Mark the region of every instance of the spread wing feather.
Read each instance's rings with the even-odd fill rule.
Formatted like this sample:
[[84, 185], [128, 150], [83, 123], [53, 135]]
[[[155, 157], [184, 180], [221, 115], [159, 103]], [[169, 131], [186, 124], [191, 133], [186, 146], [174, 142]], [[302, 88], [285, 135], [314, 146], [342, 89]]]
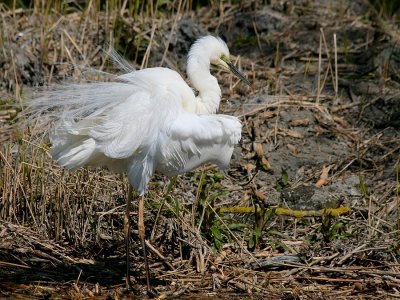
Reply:
[[182, 112], [174, 121], [165, 133], [165, 137], [161, 141], [160, 146], [161, 150], [160, 157], [162, 157], [158, 163], [158, 169], [163, 173], [171, 176], [183, 173], [191, 170], [203, 164], [208, 162], [217, 164], [220, 168], [226, 168], [230, 160], [235, 144], [237, 144], [241, 136], [241, 124], [237, 118], [224, 115], [198, 115], [186, 112]]

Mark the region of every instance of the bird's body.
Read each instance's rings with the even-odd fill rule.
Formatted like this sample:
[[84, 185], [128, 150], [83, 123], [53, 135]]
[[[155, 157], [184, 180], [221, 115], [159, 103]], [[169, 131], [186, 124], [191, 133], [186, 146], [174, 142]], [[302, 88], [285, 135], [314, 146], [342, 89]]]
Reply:
[[135, 71], [119, 76], [112, 82], [98, 82], [74, 85], [70, 85], [59, 93], [58, 98], [64, 98], [65, 105], [69, 105], [69, 110], [62, 112], [50, 135], [52, 146], [51, 154], [58, 164], [72, 170], [85, 166], [103, 166], [115, 172], [124, 172], [128, 174], [129, 181], [140, 194], [144, 193], [153, 174], [157, 172], [170, 176], [181, 174], [208, 162], [217, 164], [221, 168], [227, 167], [235, 145], [241, 138], [241, 124], [236, 117], [215, 114], [219, 105], [221, 92], [216, 79], [208, 72], [213, 56], [203, 59], [199, 54], [213, 46], [218, 57], [220, 48], [227, 51], [225, 43], [215, 37], [205, 37], [196, 43], [189, 54], [188, 73], [193, 84], [199, 92], [198, 97], [178, 73], [168, 68], [151, 68]]
[[[181, 174], [192, 170], [205, 163], [214, 163], [221, 168], [227, 167], [234, 148], [241, 136], [241, 122], [235, 117], [215, 114], [219, 108], [221, 91], [216, 78], [210, 74], [210, 64], [215, 64], [233, 73], [243, 81], [249, 83], [230, 62], [228, 48], [221, 39], [209, 36], [200, 39], [191, 47], [188, 58], [187, 73], [194, 87], [199, 92], [197, 96], [178, 73], [166, 68], [152, 68], [136, 71], [125, 66], [129, 64], [114, 53], [114, 59], [126, 73], [119, 76], [113, 76], [113, 82], [94, 82], [62, 85], [46, 91], [38, 98], [31, 100], [30, 107], [33, 115], [39, 115], [42, 120], [46, 115], [56, 120], [49, 135], [52, 146], [51, 153], [57, 164], [71, 170], [86, 166], [97, 166], [106, 167], [112, 171], [128, 174], [129, 182], [140, 194], [138, 219], [139, 235], [144, 253], [148, 292], [151, 288], [146, 253], [143, 211], [144, 193], [153, 174], [157, 172], [170, 176]], [[126, 247], [129, 252], [129, 228], [131, 191], [127, 198], [125, 219]], [[129, 255], [127, 255], [127, 285], [130, 286], [129, 273]]]
[[72, 170], [85, 166], [103, 166], [115, 172], [126, 172], [130, 182], [139, 193], [143, 194], [153, 173], [157, 172], [170, 176], [177, 175], [191, 170], [207, 162], [215, 163], [223, 169], [228, 165], [234, 146], [240, 139], [241, 125], [237, 118], [231, 116], [202, 114], [196, 106], [199, 102], [192, 91], [177, 72], [164, 68], [150, 68], [123, 75], [125, 83], [118, 83], [119, 87], [114, 94], [113, 104], [77, 120], [64, 118], [57, 124], [50, 136], [53, 147], [51, 152], [53, 157], [58, 164]]

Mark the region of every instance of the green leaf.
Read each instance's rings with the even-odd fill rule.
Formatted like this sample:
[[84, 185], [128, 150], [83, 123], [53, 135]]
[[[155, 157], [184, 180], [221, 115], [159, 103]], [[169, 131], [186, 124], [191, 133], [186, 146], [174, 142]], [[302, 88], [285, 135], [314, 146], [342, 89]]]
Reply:
[[282, 170], [282, 176], [281, 174], [282, 180], [282, 181], [286, 187], [287, 183], [288, 185], [289, 180], [289, 176], [287, 171], [286, 170]]
[[255, 246], [255, 239], [254, 235], [251, 235], [249, 240], [248, 243], [248, 248], [254, 248]]
[[215, 224], [211, 226], [211, 231], [215, 239], [221, 240], [222, 239], [222, 235], [220, 230], [217, 226], [217, 224], [216, 226]]
[[359, 175], [359, 184], [361, 192], [362, 193], [364, 197], [368, 197], [369, 194], [365, 183], [364, 180], [363, 176], [361, 175]]
[[248, 226], [247, 224], [241, 223], [230, 223], [232, 224], [228, 224], [228, 228], [232, 230], [247, 228]]

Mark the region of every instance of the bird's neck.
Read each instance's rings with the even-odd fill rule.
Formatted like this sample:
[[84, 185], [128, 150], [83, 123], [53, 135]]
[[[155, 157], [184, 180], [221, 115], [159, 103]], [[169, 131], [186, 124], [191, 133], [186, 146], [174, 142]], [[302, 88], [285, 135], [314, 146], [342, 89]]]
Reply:
[[210, 70], [210, 63], [206, 61], [199, 60], [194, 57], [191, 57], [188, 62], [187, 71], [188, 76], [192, 82], [193, 86], [200, 94], [195, 98], [197, 99], [196, 108], [196, 113], [203, 114], [212, 114], [216, 113], [219, 107], [221, 96], [221, 90], [215, 77], [211, 75]]

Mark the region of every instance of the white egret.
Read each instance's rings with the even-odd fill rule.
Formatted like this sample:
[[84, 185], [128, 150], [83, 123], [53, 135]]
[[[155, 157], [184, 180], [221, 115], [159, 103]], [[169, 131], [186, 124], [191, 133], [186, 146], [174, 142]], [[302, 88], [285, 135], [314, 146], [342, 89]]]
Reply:
[[[56, 121], [50, 133], [51, 153], [57, 164], [71, 170], [86, 166], [101, 166], [116, 172], [127, 173], [130, 184], [136, 189], [140, 196], [139, 205], [139, 235], [144, 253], [148, 291], [150, 287], [144, 239], [145, 235], [143, 216], [143, 197], [152, 175], [156, 172], [169, 176], [174, 176], [194, 169], [207, 162], [214, 163], [221, 168], [227, 168], [235, 145], [241, 139], [241, 123], [236, 117], [216, 114], [220, 103], [221, 91], [216, 78], [210, 74], [210, 64], [216, 65], [234, 74], [247, 84], [250, 82], [230, 63], [228, 47], [219, 37], [207, 36], [196, 41], [191, 47], [188, 55], [187, 74], [194, 87], [198, 92], [198, 97], [180, 75], [171, 69], [158, 67], [134, 71], [115, 77], [113, 82], [95, 82], [79, 84], [61, 85], [50, 91], [43, 92], [42, 96], [29, 102], [33, 111], [55, 117]], [[128, 235], [129, 229], [129, 206], [132, 194], [130, 189], [127, 202], [126, 225]], [[129, 271], [129, 256], [127, 252], [127, 274]], [[125, 70], [126, 63], [119, 61]], [[129, 273], [126, 280], [129, 284]], [[129, 246], [127, 237], [127, 251]]]

